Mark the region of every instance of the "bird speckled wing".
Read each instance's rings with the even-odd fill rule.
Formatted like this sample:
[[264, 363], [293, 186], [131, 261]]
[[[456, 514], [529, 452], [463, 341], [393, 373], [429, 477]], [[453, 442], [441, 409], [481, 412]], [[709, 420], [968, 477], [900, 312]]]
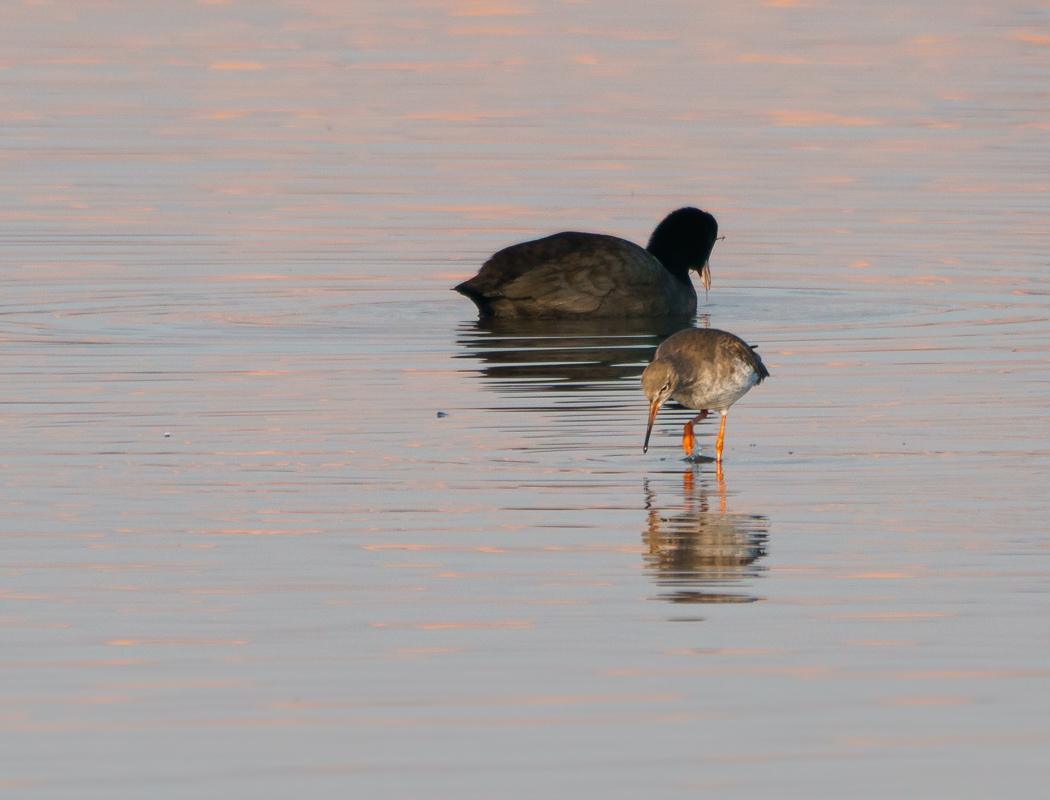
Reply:
[[674, 395], [675, 399], [691, 408], [722, 410], [732, 405], [753, 386], [768, 377], [769, 373], [754, 349], [736, 336], [712, 329], [695, 329], [685, 331], [667, 340], [657, 349], [656, 358], [670, 360], [684, 377]]

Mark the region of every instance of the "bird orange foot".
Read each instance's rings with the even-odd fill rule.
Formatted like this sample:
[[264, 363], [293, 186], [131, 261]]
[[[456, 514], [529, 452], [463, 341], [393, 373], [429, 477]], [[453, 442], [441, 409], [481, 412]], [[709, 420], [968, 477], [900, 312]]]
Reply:
[[682, 444], [687, 457], [692, 457], [695, 444], [695, 437], [693, 427], [695, 424], [705, 419], [708, 415], [708, 411], [704, 410], [685, 425]]

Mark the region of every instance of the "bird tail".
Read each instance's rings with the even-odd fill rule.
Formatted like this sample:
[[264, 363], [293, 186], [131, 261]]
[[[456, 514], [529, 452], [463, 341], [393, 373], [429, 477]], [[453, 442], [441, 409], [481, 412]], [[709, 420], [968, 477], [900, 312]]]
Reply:
[[757, 346], [748, 345], [754, 358], [755, 364], [755, 369], [758, 376], [757, 385], [767, 378], [771, 376], [761, 359], [757, 352]]
[[470, 299], [477, 306], [480, 317], [489, 317], [493, 315], [493, 308], [489, 299], [481, 292], [471, 285], [471, 279], [453, 287], [454, 290]]

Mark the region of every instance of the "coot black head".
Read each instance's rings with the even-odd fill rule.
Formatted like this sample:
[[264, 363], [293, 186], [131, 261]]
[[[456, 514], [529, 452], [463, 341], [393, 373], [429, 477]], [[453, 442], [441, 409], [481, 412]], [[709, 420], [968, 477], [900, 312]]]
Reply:
[[693, 269], [699, 273], [705, 289], [709, 289], [711, 284], [708, 260], [718, 234], [718, 225], [713, 215], [694, 207], [685, 207], [670, 213], [654, 230], [646, 249], [662, 263], [665, 268], [681, 280], [688, 281], [688, 270]]

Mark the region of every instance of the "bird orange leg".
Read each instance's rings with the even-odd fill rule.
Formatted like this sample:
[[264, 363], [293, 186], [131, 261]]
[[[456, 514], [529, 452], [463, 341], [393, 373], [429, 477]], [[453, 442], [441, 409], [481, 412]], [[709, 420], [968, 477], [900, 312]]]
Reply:
[[684, 432], [682, 444], [687, 456], [692, 456], [695, 443], [695, 438], [693, 428], [695, 424], [704, 420], [708, 415], [708, 410], [702, 410], [698, 415], [687, 423], [684, 427]]
[[720, 468], [722, 457], [726, 419], [726, 414], [723, 413], [719, 434], [716, 443], [716, 460], [719, 467]]

